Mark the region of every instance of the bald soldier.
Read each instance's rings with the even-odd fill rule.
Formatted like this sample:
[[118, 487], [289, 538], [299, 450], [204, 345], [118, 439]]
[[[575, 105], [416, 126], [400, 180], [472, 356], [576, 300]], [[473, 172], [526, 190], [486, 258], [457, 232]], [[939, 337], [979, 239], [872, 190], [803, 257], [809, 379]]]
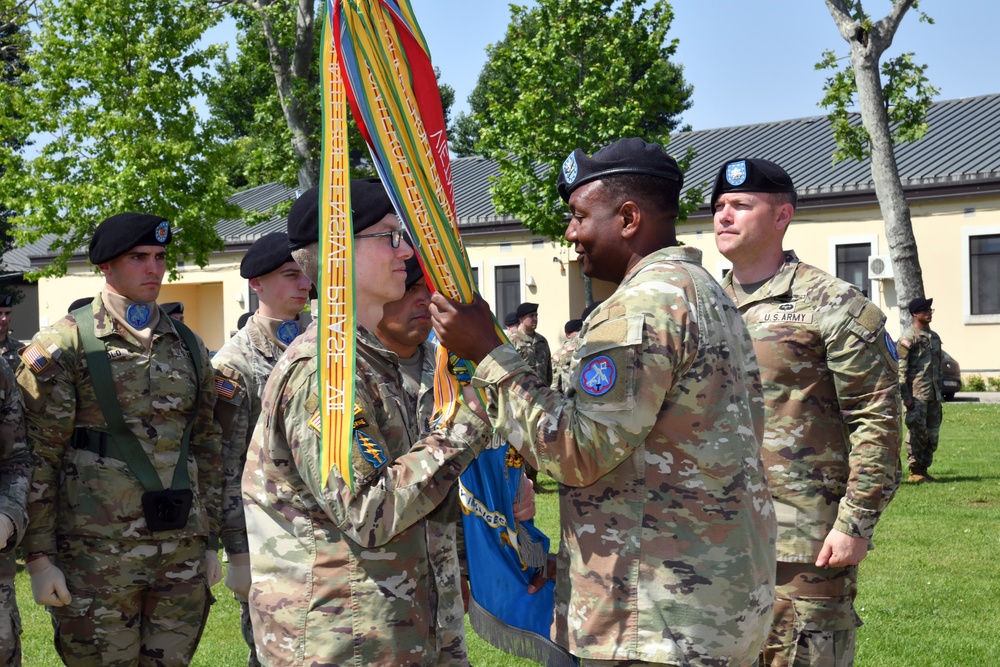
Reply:
[[[397, 355], [385, 348], [373, 332], [382, 319], [385, 305], [405, 296], [406, 260], [412, 256], [385, 190], [377, 179], [351, 181], [354, 251], [357, 336], [354, 429], [349, 443], [354, 488], [345, 481], [345, 471], [331, 469], [326, 484], [322, 483], [318, 384], [317, 329], [314, 323], [291, 344], [277, 364], [266, 387], [259, 424], [249, 448], [243, 483], [252, 577], [250, 604], [258, 657], [268, 667], [308, 665], [417, 665], [429, 667], [450, 662], [451, 635], [438, 631], [439, 605], [427, 517], [443, 502], [462, 471], [488, 445], [493, 429], [466, 406], [459, 406], [453, 426], [423, 433], [403, 388]], [[313, 282], [319, 279], [319, 193], [315, 188], [304, 193], [291, 207], [288, 234], [293, 257]]]
[[870, 548], [874, 527], [899, 484], [900, 410], [897, 388], [897, 355], [882, 312], [855, 287], [799, 260], [793, 251], [783, 249], [783, 238], [798, 204], [791, 177], [779, 165], [758, 158], [728, 161], [718, 172], [712, 196], [716, 242], [721, 253], [734, 264], [723, 285], [735, 301], [750, 330], [763, 378], [766, 419], [762, 454], [778, 517], [777, 564], [777, 598], [772, 626], [761, 665], [842, 667], [853, 663], [856, 627], [861, 624], [852, 605], [857, 592], [857, 566]]
[[572, 214], [564, 237], [576, 247], [585, 275], [617, 283], [619, 288], [584, 321], [565, 394], [549, 388], [510, 345], [499, 345], [487, 304], [480, 299], [466, 307], [434, 294], [431, 308], [436, 332], [449, 351], [479, 363], [472, 383], [486, 390], [492, 424], [531, 464], [559, 481], [561, 536], [552, 638], [579, 659], [583, 667], [666, 665], [747, 667], [755, 664], [772, 615], [774, 575], [774, 514], [760, 459], [763, 407], [753, 345], [734, 304], [700, 264], [700, 250], [676, 245], [675, 228], [682, 174], [675, 160], [658, 145], [632, 138], [618, 141], [589, 156], [578, 148], [563, 164], [557, 185]]
[[249, 647], [248, 667], [258, 666], [247, 597], [250, 585], [250, 565], [241, 484], [249, 443], [261, 411], [261, 400], [267, 380], [279, 357], [300, 332], [299, 315], [307, 304], [312, 283], [290, 256], [287, 232], [274, 232], [261, 237], [251, 246], [241, 261], [240, 274], [257, 296], [259, 307], [246, 324], [212, 358], [219, 395], [214, 415], [222, 430], [224, 476], [222, 542], [229, 557], [225, 582], [240, 603], [242, 633]]
[[217, 555], [222, 468], [220, 434], [213, 418], [216, 394], [208, 353], [200, 339], [155, 304], [165, 271], [165, 247], [171, 240], [170, 222], [159, 216], [125, 212], [102, 221], [90, 241], [89, 258], [105, 277], [105, 286], [94, 300], [40, 331], [23, 351], [17, 378], [24, 398], [28, 437], [37, 459], [29, 500], [29, 527], [22, 543], [36, 603], [47, 605], [52, 616], [56, 649], [66, 666], [188, 665], [195, 651], [212, 601], [209, 588], [222, 577]]

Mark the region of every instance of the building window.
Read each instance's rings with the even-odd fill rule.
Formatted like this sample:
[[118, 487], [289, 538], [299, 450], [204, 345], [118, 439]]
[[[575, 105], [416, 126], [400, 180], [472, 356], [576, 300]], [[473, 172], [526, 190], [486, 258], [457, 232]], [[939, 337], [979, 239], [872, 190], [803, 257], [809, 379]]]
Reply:
[[973, 236], [969, 238], [971, 311], [971, 315], [991, 315], [1000, 314], [1000, 291], [998, 287], [1000, 283], [1000, 234], [995, 235]]
[[836, 273], [837, 277], [858, 287], [866, 297], [871, 298], [871, 284], [868, 273], [868, 259], [871, 254], [871, 244], [867, 243], [836, 245]]
[[481, 292], [481, 285], [479, 275], [479, 267], [471, 267], [473, 282], [474, 286], [477, 291]]
[[502, 321], [506, 314], [515, 311], [520, 302], [521, 292], [521, 275], [520, 266], [516, 265], [495, 266], [495, 312], [498, 318]]

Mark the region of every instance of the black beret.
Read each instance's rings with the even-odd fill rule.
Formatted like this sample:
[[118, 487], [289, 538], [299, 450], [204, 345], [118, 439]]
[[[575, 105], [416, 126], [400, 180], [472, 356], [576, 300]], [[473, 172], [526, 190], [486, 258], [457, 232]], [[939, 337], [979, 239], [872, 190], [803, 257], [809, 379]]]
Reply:
[[575, 149], [564, 162], [558, 175], [557, 186], [558, 191], [563, 200], [567, 201], [574, 190], [589, 182], [617, 175], [630, 174], [647, 175], [675, 181], [678, 193], [683, 184], [683, 175], [675, 159], [671, 156], [658, 144], [646, 142], [640, 138], [633, 137], [619, 140], [602, 148], [589, 158], [582, 149]]
[[716, 201], [721, 194], [729, 192], [795, 193], [795, 189], [791, 178], [785, 170], [775, 163], [761, 159], [748, 158], [729, 161], [722, 166], [717, 174], [710, 202], [713, 209]]
[[302, 193], [293, 203], [289, 212], [287, 225], [288, 247], [289, 251], [303, 248], [319, 241], [319, 190], [316, 186]]
[[0, 307], [10, 308], [13, 304], [13, 295], [8, 294], [0, 295]]
[[408, 291], [417, 282], [425, 276], [420, 266], [415, 252], [411, 257], [407, 259], [405, 263], [406, 271], [406, 278], [405, 287]]
[[525, 302], [520, 304], [517, 308], [515, 312], [518, 319], [533, 313], [536, 313], [538, 309], [538, 304], [529, 302]]
[[504, 319], [504, 326], [506, 327], [517, 326], [519, 323], [519, 319], [516, 312], [507, 313]]
[[69, 305], [67, 313], [71, 313], [81, 307], [89, 304], [93, 301], [94, 297], [83, 297], [75, 300]]
[[577, 332], [582, 329], [582, 319], [573, 319], [566, 322], [564, 326], [564, 333], [567, 335], [571, 333]]
[[586, 320], [589, 315], [601, 305], [602, 301], [597, 301], [592, 303], [583, 310], [581, 316], [581, 320]]
[[356, 179], [351, 181], [351, 199], [353, 223], [353, 232], [356, 234], [375, 225], [387, 215], [396, 213], [392, 203], [384, 187], [378, 177], [368, 179]]
[[911, 315], [928, 310], [932, 307], [933, 299], [932, 299], [918, 297], [911, 300], [908, 305], [907, 308]]
[[250, 318], [252, 317], [253, 313], [248, 312], [242, 314], [239, 318], [237, 324], [239, 329], [243, 329]]
[[161, 307], [167, 315], [180, 314], [184, 314], [184, 307], [183, 302], [167, 302], [160, 305]]
[[255, 241], [241, 260], [240, 269], [241, 278], [248, 279], [260, 277], [276, 270], [286, 263], [293, 261], [289, 247], [288, 235], [284, 232], [272, 232], [261, 237]]
[[167, 246], [170, 242], [172, 235], [170, 224], [165, 218], [156, 215], [133, 213], [122, 213], [110, 217], [101, 222], [96, 229], [89, 244], [89, 259], [92, 264], [96, 265], [113, 260], [136, 246], [145, 245]]

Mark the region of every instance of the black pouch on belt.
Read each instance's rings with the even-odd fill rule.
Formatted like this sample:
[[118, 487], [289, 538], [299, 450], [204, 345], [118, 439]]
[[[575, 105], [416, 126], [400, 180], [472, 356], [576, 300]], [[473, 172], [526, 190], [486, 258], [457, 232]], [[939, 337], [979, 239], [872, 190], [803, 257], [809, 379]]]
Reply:
[[144, 513], [147, 523], [151, 531], [156, 532], [170, 530], [177, 530], [185, 527], [189, 516], [193, 501], [193, 493], [191, 489], [166, 489], [157, 491], [148, 491], [143, 494], [141, 499]]

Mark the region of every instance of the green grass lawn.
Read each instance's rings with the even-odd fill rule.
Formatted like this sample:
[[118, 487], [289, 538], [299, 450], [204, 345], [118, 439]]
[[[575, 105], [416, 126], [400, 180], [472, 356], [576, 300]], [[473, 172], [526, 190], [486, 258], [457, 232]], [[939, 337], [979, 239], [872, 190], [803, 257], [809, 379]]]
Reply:
[[[942, 481], [937, 484], [911, 485], [904, 483], [875, 533], [876, 548], [861, 565], [858, 610], [866, 625], [859, 631], [857, 667], [986, 667], [1000, 665], [1000, 569], [996, 555], [1000, 548], [1000, 405], [954, 404], [945, 405], [941, 444], [932, 473]], [[245, 664], [245, 649], [239, 631], [238, 607], [221, 583], [213, 591], [217, 599], [193, 665], [203, 667], [237, 667]], [[51, 629], [46, 612], [31, 601], [27, 575], [20, 571], [17, 582], [23, 620], [25, 667], [49, 667], [60, 663], [52, 647]], [[554, 551], [558, 542], [558, 509], [554, 483], [542, 476], [543, 492], [538, 494], [536, 523], [552, 537]], [[476, 667], [508, 667], [537, 664], [503, 654], [482, 641], [469, 629], [470, 660]]]

